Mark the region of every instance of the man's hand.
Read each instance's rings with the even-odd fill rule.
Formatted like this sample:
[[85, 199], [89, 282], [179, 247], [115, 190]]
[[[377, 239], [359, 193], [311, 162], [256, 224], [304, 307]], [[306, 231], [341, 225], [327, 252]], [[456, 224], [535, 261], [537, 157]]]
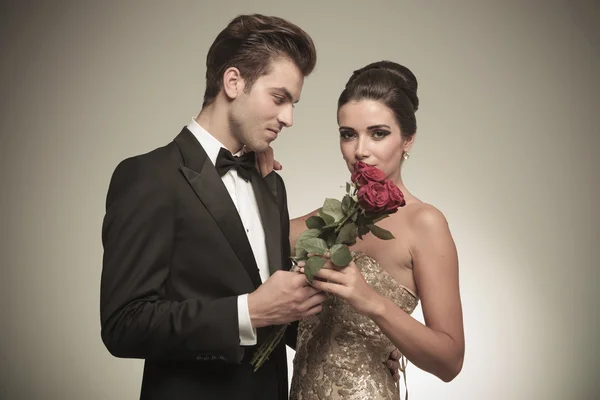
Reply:
[[282, 170], [282, 166], [279, 162], [274, 159], [274, 154], [273, 149], [270, 145], [265, 152], [256, 153], [256, 166], [260, 173], [263, 178], [269, 174], [274, 170]]
[[401, 357], [401, 353], [397, 348], [390, 353], [388, 360], [385, 363], [388, 368], [389, 369], [392, 376], [395, 381], [398, 381], [400, 377], [399, 369], [400, 367], [400, 363], [399, 361]]
[[309, 285], [304, 274], [286, 271], [277, 271], [255, 291], [248, 295], [248, 305], [251, 324], [255, 328], [273, 325], [281, 325], [296, 321], [319, 313], [323, 309], [321, 304], [328, 296]]

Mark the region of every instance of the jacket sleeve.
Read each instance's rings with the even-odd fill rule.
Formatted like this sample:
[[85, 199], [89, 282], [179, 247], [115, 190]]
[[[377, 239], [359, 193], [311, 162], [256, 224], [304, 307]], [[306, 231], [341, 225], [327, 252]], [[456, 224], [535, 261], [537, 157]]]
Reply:
[[180, 301], [171, 301], [165, 297], [165, 286], [169, 277], [171, 257], [175, 243], [176, 204], [172, 181], [156, 166], [142, 160], [138, 157], [125, 160], [114, 171], [108, 190], [106, 210], [102, 228], [102, 239], [104, 250], [100, 297], [101, 331], [102, 340], [110, 353], [117, 357], [152, 359], [180, 359], [221, 360], [239, 364], [243, 354], [239, 341], [237, 314], [237, 296], [208, 301], [193, 298]]
[[[277, 202], [279, 206], [281, 218], [281, 228], [282, 236], [281, 240], [282, 246], [282, 269], [286, 270], [290, 270], [292, 266], [291, 259], [291, 253], [289, 237], [290, 231], [290, 226], [289, 213], [287, 203], [287, 195], [283, 179], [277, 173]], [[295, 321], [286, 327], [285, 339], [286, 345], [295, 350], [296, 346], [298, 326], [298, 321]]]

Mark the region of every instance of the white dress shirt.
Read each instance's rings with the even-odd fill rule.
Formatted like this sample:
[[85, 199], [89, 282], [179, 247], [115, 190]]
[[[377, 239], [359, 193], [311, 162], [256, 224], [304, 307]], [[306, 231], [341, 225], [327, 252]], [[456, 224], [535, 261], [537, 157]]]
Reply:
[[[262, 282], [266, 281], [270, 276], [268, 260], [266, 249], [264, 230], [254, 192], [250, 181], [246, 181], [239, 176], [236, 170], [232, 168], [226, 173], [221, 178], [239, 214], [254, 255]], [[249, 294], [239, 295], [237, 300], [240, 345], [248, 346], [257, 344], [256, 329], [252, 329], [248, 308], [247, 298]], [[192, 132], [204, 149], [214, 166], [221, 147], [227, 148], [193, 119], [187, 128]], [[237, 156], [243, 154], [245, 150], [241, 150], [233, 156]]]

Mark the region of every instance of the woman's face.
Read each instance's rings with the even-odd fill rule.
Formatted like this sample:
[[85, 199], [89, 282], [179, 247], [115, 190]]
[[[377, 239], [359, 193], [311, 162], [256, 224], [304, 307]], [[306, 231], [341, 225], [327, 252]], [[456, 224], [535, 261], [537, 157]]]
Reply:
[[353, 165], [359, 161], [375, 166], [384, 172], [387, 178], [396, 181], [400, 178], [400, 170], [403, 154], [412, 147], [413, 138], [406, 140], [402, 138], [401, 131], [392, 111], [384, 104], [378, 101], [364, 99], [364, 100], [348, 102], [339, 109], [338, 118], [340, 137], [340, 146], [343, 157], [350, 171], [354, 170]]

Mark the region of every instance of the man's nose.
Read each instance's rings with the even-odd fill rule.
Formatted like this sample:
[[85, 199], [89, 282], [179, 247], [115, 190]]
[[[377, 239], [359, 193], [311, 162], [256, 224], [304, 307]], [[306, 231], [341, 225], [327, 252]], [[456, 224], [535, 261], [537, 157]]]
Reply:
[[279, 115], [278, 120], [280, 124], [286, 127], [289, 127], [293, 125], [293, 106], [290, 104], [285, 107]]

